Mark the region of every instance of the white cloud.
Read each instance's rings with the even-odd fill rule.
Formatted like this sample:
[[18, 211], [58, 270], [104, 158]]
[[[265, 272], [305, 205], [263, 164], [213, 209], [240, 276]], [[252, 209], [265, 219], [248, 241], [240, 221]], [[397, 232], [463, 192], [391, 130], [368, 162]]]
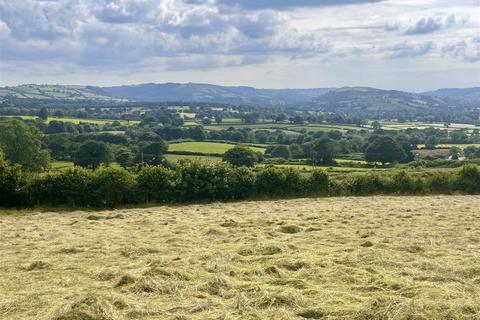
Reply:
[[[327, 69], [331, 72], [345, 75], [345, 83], [351, 82], [352, 73], [340, 69], [352, 67], [346, 62], [361, 58], [363, 63], [353, 67], [365, 71], [378, 63], [392, 66], [391, 73], [401, 70], [396, 61], [413, 65], [419, 70], [431, 70], [433, 61], [448, 60], [448, 64], [435, 64], [435, 68], [445, 71], [457, 64], [462, 71], [464, 63], [478, 69], [479, 44], [475, 37], [480, 27], [480, 17], [473, 15], [477, 0], [461, 0], [454, 3], [444, 0], [396, 0], [380, 1], [328, 0], [282, 1], [258, 0], [254, 1], [218, 0], [62, 0], [52, 1], [24, 0], [20, 1], [0, 0], [0, 67], [2, 83], [31, 82], [31, 75], [24, 70], [34, 70], [39, 82], [50, 74], [54, 65], [55, 75], [60, 78], [63, 69], [66, 78], [78, 79], [74, 74], [104, 74], [94, 80], [130, 81], [155, 78], [166, 74], [175, 79], [190, 72], [193, 82], [200, 78], [197, 70], [209, 70], [211, 82], [226, 82], [226, 74], [250, 73], [250, 77], [245, 75], [242, 79], [253, 82], [257, 75], [271, 72], [270, 68], [288, 68], [292, 74], [301, 74], [290, 69], [304, 70], [303, 65], [325, 69], [326, 64], [336, 65], [339, 70]], [[274, 86], [288, 81], [311, 86], [302, 76], [296, 79], [287, 76], [277, 81], [265, 80], [264, 86]], [[326, 79], [334, 75], [321, 74], [317, 76]], [[12, 72], [12, 66], [21, 66], [17, 72]], [[450, 77], [445, 77], [445, 81], [454, 81]], [[358, 77], [359, 85], [365, 79]], [[84, 83], [91, 82], [86, 76]]]

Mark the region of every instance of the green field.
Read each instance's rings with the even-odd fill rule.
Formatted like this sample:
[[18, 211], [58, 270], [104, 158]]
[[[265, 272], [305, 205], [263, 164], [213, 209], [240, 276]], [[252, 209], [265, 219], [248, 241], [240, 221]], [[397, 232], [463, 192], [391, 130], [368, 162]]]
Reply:
[[31, 319], [42, 320], [158, 320], [162, 319], [289, 320], [322, 319], [339, 320], [477, 320], [480, 315], [480, 227], [480, 196], [375, 196], [366, 197], [319, 198], [182, 205], [97, 211], [68, 210], [59, 212], [32, 210], [28, 212], [0, 211], [0, 251], [2, 255], [0, 266], [0, 319], [5, 320]]
[[[183, 143], [169, 144], [169, 151], [174, 151], [193, 152], [211, 154], [222, 154], [235, 146], [235, 144], [226, 143], [206, 142], [181, 142]], [[265, 149], [257, 147], [250, 147], [253, 151], [264, 153]]]
[[[57, 121], [73, 123], [75, 124], [86, 123], [102, 125], [109, 123], [118, 122], [122, 125], [135, 125], [141, 122], [137, 120], [125, 120], [103, 119], [87, 119], [71, 117], [48, 117], [48, 119], [44, 122], [48, 123], [52, 121]], [[36, 120], [39, 118], [36, 116], [1, 116], [4, 117], [15, 117], [20, 118], [26, 120]]]
[[464, 129], [471, 133], [475, 129], [480, 129], [480, 127], [470, 124], [462, 124], [454, 123], [450, 124], [448, 128], [442, 123], [431, 123], [415, 122], [411, 122], [401, 123], [397, 122], [381, 121], [382, 128], [389, 130], [403, 130], [408, 128], [421, 129], [426, 129], [432, 127], [436, 129], [441, 129], [445, 130], [452, 131], [460, 129]]
[[223, 161], [221, 157], [204, 156], [194, 155], [182, 155], [170, 154], [166, 154], [165, 157], [168, 161], [175, 163], [179, 162], [181, 160], [186, 160], [204, 162], [202, 163], [209, 162], [218, 162]]

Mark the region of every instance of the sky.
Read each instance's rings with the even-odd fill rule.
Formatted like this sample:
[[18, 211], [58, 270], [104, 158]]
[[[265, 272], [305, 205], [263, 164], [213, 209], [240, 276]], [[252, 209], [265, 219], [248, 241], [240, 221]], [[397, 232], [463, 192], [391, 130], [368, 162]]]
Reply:
[[204, 0], [0, 0], [0, 86], [11, 86], [25, 83], [50, 84], [78, 84], [103, 86], [157, 82], [195, 82], [225, 85], [244, 85], [262, 88], [297, 88], [363, 86], [420, 92], [445, 87], [467, 87], [480, 86], [480, 0]]

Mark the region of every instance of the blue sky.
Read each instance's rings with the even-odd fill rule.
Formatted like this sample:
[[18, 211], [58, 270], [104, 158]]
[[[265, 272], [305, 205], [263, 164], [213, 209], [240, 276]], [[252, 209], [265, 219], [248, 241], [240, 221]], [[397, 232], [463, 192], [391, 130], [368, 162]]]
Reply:
[[277, 0], [0, 0], [0, 85], [12, 85], [24, 83], [45, 83], [111, 85], [151, 82], [202, 82], [229, 85], [248, 85], [267, 88], [339, 87], [357, 85], [417, 91], [445, 87], [480, 86], [480, 0]]

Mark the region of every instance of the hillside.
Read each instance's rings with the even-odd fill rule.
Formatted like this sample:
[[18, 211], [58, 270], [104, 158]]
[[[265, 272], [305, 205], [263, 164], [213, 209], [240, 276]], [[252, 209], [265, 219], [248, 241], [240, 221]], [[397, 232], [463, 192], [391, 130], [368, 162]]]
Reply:
[[439, 97], [446, 101], [450, 104], [467, 106], [471, 106], [480, 107], [480, 87], [473, 87], [471, 88], [446, 88], [440, 89], [433, 91], [429, 91], [421, 94], [434, 97]]
[[297, 89], [260, 89], [243, 86], [224, 86], [194, 83], [168, 83], [160, 84], [151, 83], [147, 84], [106, 87], [83, 86], [43, 85], [26, 85], [0, 88], [0, 99], [21, 100], [47, 100], [58, 101], [62, 100], [79, 101], [85, 100], [96, 101], [166, 102], [173, 101], [196, 102], [205, 102], [242, 105], [284, 106], [298, 106], [306, 108], [349, 113], [365, 113], [370, 114], [423, 112], [433, 108], [437, 110], [450, 106], [461, 108], [466, 107], [474, 107], [480, 105], [480, 88], [456, 89], [443, 89], [419, 94], [394, 90], [383, 90], [374, 88], [360, 87]]
[[413, 93], [393, 90], [386, 90], [364, 87], [345, 87], [338, 89], [334, 89], [315, 99], [312, 104], [312, 108], [328, 111], [342, 112], [350, 114], [368, 114], [377, 116], [386, 113], [402, 113], [409, 114], [422, 113], [432, 108], [439, 109], [447, 107], [448, 103], [440, 98]]
[[104, 101], [113, 100], [121, 100], [105, 94], [100, 88], [91, 86], [61, 85], [45, 85], [28, 84], [12, 87], [0, 87], [0, 98], [6, 99], [10, 97], [20, 99], [30, 99], [53, 100], [106, 100]]
[[172, 83], [159, 84], [149, 83], [151, 84], [111, 87], [105, 87], [101, 88], [107, 95], [138, 101], [181, 101], [214, 102], [250, 105], [284, 105], [308, 101], [323, 94], [329, 90], [324, 88], [312, 89], [257, 89], [252, 87], [240, 86], [232, 87], [207, 84], [188, 83], [184, 84]]

